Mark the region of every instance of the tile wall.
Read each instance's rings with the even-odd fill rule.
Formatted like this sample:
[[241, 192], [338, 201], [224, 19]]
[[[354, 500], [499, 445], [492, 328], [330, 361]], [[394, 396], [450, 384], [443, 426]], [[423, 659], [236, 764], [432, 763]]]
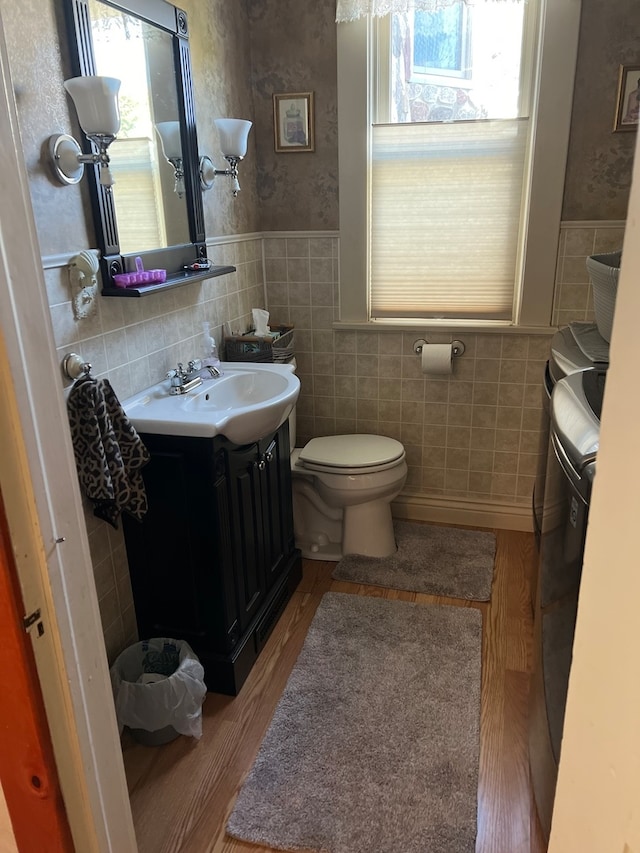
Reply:
[[95, 316], [85, 320], [74, 320], [66, 263], [68, 259], [45, 261], [46, 282], [56, 345], [60, 361], [68, 350], [74, 350], [93, 365], [93, 376], [107, 375], [121, 400], [162, 378], [179, 361], [185, 362], [201, 353], [201, 321], [209, 320], [217, 340], [221, 340], [222, 324], [228, 320], [234, 329], [248, 327], [251, 308], [265, 306], [261, 237], [251, 237], [217, 244], [208, 249], [213, 264], [237, 266], [234, 273], [139, 298], [98, 298]]
[[[74, 321], [65, 258], [44, 259], [45, 273], [58, 357], [73, 349], [94, 365], [93, 375], [108, 377], [121, 400], [163, 377], [169, 368], [199, 354], [202, 320], [210, 320], [220, 337], [221, 325], [228, 320], [234, 330], [248, 328], [252, 307], [268, 306], [272, 322], [294, 322], [296, 355], [302, 390], [298, 406], [298, 445], [317, 435], [347, 432], [374, 432], [398, 438], [406, 447], [409, 470], [407, 495], [528, 508], [538, 459], [541, 417], [541, 379], [549, 345], [549, 335], [460, 334], [467, 348], [450, 378], [425, 378], [412, 348], [418, 333], [333, 330], [332, 325], [337, 316], [339, 276], [337, 232], [290, 234], [251, 235], [218, 242], [209, 249], [215, 263], [236, 265], [236, 273], [140, 299], [99, 298], [97, 315], [85, 321]], [[94, 518], [87, 503], [85, 513], [108, 656], [111, 660], [137, 637], [123, 533]], [[563, 325], [573, 320], [591, 320], [594, 314], [584, 259], [593, 252], [613, 251], [621, 247], [624, 223], [568, 223], [561, 231], [553, 322]]]
[[295, 349], [302, 389], [298, 407], [298, 445], [318, 435], [360, 432], [382, 434], [397, 438], [405, 445], [409, 472], [405, 491], [427, 495], [529, 505], [537, 463], [541, 412], [541, 380], [549, 344], [548, 335], [459, 334], [466, 348], [451, 377], [425, 378], [412, 346], [420, 333], [333, 330], [332, 325], [337, 315], [338, 281], [338, 239], [271, 236], [265, 240], [265, 264], [268, 304], [272, 316], [284, 317], [296, 325]]
[[573, 222], [564, 224], [560, 237], [553, 320], [554, 325], [563, 326], [575, 320], [594, 322], [593, 301], [585, 260], [589, 255], [616, 251], [622, 248], [624, 233], [624, 222]]
[[[58, 356], [61, 363], [66, 352], [75, 351], [93, 365], [92, 375], [99, 377], [107, 375], [120, 401], [162, 378], [179, 361], [185, 362], [201, 353], [201, 322], [208, 319], [220, 342], [222, 324], [229, 320], [233, 330], [248, 328], [252, 307], [265, 307], [261, 236], [222, 242], [209, 248], [209, 256], [215, 264], [236, 265], [235, 273], [140, 298], [98, 298], [96, 315], [86, 320], [75, 320], [70, 297], [66, 258], [45, 258], [45, 276]], [[126, 552], [122, 532], [95, 518], [89, 503], [85, 501], [85, 517], [107, 652], [110, 662], [123, 649], [137, 639], [136, 625]]]
[[[406, 446], [409, 473], [405, 493], [522, 506], [529, 506], [540, 452], [541, 383], [551, 335], [483, 334], [457, 333], [467, 346], [463, 357], [456, 361], [452, 377], [425, 378], [412, 346], [420, 333], [333, 330], [338, 308], [338, 239], [271, 234], [264, 242], [267, 300], [272, 316], [296, 323], [296, 352], [302, 388], [298, 409], [298, 445], [317, 435], [353, 432], [374, 432], [397, 438]], [[593, 306], [585, 261], [590, 253], [620, 250], [624, 233], [624, 222], [566, 223], [560, 234], [553, 322], [562, 326], [574, 320], [593, 321]], [[438, 343], [438, 336], [431, 333], [428, 339]]]

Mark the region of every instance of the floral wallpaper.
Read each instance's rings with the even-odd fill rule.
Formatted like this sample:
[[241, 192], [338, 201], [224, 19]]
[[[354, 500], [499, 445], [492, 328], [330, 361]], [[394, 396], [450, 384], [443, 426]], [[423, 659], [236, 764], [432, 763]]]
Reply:
[[182, 0], [178, 4], [188, 14], [198, 138], [200, 153], [210, 156], [216, 168], [223, 169], [228, 165], [220, 153], [218, 132], [214, 124], [214, 118], [230, 117], [252, 120], [254, 124], [249, 135], [247, 155], [239, 166], [241, 191], [236, 199], [232, 196], [230, 178], [217, 177], [211, 190], [204, 194], [205, 225], [207, 236], [257, 232], [260, 228], [260, 216], [256, 185], [257, 164], [256, 141], [259, 130], [255, 119], [251, 83], [251, 66], [248, 60], [251, 55], [250, 33], [245, 3], [222, 0]]
[[613, 132], [619, 65], [640, 65], [640, 43], [637, 36], [640, 26], [640, 4], [635, 0], [582, 0], [581, 25], [563, 210], [563, 220], [622, 220], [626, 218], [633, 158], [637, 132]]
[[[335, 0], [248, 0], [247, 4], [251, 31], [253, 95], [254, 99], [258, 166], [257, 183], [262, 230], [332, 230], [338, 228], [337, 96]], [[274, 149], [273, 110], [273, 93], [315, 92], [315, 152], [298, 152], [276, 153]]]
[[[335, 0], [300, 2], [293, 0], [247, 0], [252, 52], [252, 81], [256, 126], [257, 186], [262, 230], [338, 229], [337, 98]], [[640, 23], [640, 4], [635, 0], [582, 0], [582, 15], [563, 220], [624, 220], [626, 213], [636, 132], [612, 133], [619, 64], [640, 64], [640, 51], [636, 36]], [[316, 153], [279, 153], [274, 152], [272, 105], [273, 92], [315, 91], [316, 106]]]
[[[241, 194], [234, 200], [227, 179], [219, 178], [204, 199], [207, 234], [214, 235], [293, 230], [337, 230], [338, 222], [337, 90], [335, 0], [185, 0], [180, 4], [189, 17], [200, 152], [209, 155], [220, 169], [225, 165], [220, 155], [213, 118], [228, 115], [253, 120], [247, 155], [240, 167]], [[619, 64], [640, 64], [637, 34], [640, 23], [640, 4], [635, 0], [582, 0], [582, 17], [563, 220], [612, 220], [625, 218], [636, 132], [612, 132]], [[2, 13], [42, 254], [95, 244], [86, 186], [55, 190], [41, 148], [50, 134], [72, 130], [76, 124], [60, 82], [70, 73], [66, 52], [66, 34], [60, 0], [26, 0], [21, 5], [2, 0]], [[315, 92], [315, 152], [274, 152], [272, 94], [308, 91]]]
[[84, 184], [59, 192], [49, 170], [47, 159], [43, 156], [49, 136], [59, 133], [70, 133], [76, 126], [69, 116], [69, 102], [62, 85], [62, 80], [72, 75], [66, 49], [66, 38], [60, 38], [64, 25], [61, 4], [36, 0], [15, 3], [2, 0], [0, 7], [5, 40], [7, 44], [24, 152], [35, 218], [42, 254], [67, 251], [96, 244], [87, 190]]

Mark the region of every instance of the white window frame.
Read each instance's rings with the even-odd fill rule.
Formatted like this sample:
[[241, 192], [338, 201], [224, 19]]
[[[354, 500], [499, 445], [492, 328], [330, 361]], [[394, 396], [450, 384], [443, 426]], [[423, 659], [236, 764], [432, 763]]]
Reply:
[[540, 70], [533, 97], [532, 111], [535, 127], [529, 165], [531, 178], [524, 211], [528, 221], [522, 251], [522, 277], [517, 307], [512, 321], [477, 321], [425, 320], [409, 324], [405, 321], [369, 320], [368, 283], [369, 131], [373, 94], [369, 82], [373, 59], [373, 24], [368, 18], [337, 25], [340, 205], [340, 319], [334, 325], [345, 328], [445, 328], [476, 327], [481, 330], [532, 332], [551, 328], [556, 265], [578, 43], [581, 0], [540, 0], [538, 61]]

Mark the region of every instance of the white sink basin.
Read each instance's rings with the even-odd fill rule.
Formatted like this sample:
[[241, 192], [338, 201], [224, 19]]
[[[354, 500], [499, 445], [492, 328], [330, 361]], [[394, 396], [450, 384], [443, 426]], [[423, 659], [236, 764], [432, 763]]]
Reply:
[[246, 444], [260, 439], [276, 430], [289, 416], [299, 395], [300, 383], [290, 364], [264, 363], [222, 362], [223, 375], [219, 377], [203, 379], [202, 385], [183, 395], [170, 395], [169, 380], [156, 384], [122, 402], [124, 410], [138, 432], [171, 435], [207, 437], [222, 435], [235, 444]]

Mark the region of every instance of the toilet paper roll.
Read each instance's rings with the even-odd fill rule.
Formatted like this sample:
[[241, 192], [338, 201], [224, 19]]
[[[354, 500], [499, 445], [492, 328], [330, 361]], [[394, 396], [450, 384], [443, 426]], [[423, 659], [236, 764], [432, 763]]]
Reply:
[[421, 357], [421, 364], [422, 372], [426, 374], [447, 375], [453, 373], [453, 349], [452, 344], [426, 344], [422, 346]]

